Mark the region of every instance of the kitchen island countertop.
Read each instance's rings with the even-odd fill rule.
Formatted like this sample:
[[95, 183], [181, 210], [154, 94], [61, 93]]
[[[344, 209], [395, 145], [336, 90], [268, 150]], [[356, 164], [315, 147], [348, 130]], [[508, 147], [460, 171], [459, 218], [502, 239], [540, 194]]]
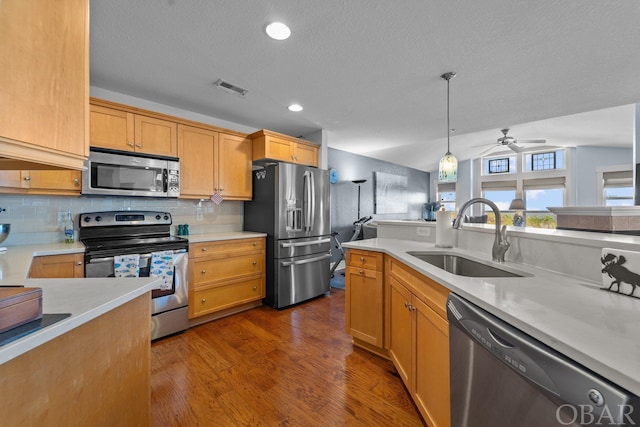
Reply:
[[383, 238], [342, 243], [344, 247], [382, 252], [388, 254], [512, 325], [622, 387], [640, 396], [640, 341], [638, 335], [640, 320], [640, 299], [605, 291], [600, 284], [568, 276], [555, 272], [512, 262], [505, 262], [502, 266], [526, 273], [528, 277], [512, 278], [473, 278], [454, 275], [406, 253], [412, 251], [450, 252], [470, 256], [488, 264], [501, 266], [490, 260], [489, 254], [466, 251], [454, 248], [442, 250], [431, 243]]

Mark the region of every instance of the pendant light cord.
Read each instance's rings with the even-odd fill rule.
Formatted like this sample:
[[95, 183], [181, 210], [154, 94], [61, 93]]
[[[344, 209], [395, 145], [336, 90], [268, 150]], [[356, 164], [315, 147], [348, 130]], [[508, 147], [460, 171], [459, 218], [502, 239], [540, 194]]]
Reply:
[[455, 72], [449, 72], [442, 75], [441, 77], [447, 81], [447, 151], [446, 155], [450, 155], [450, 130], [451, 132], [450, 123], [450, 80], [456, 76]]

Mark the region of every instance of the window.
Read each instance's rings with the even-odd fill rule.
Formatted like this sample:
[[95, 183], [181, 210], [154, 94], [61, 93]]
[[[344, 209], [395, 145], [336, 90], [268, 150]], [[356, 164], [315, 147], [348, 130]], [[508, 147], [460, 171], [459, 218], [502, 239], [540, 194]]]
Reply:
[[619, 171], [602, 172], [602, 183], [604, 194], [604, 206], [632, 206], [634, 203], [633, 174], [632, 170], [625, 170]]
[[438, 199], [442, 206], [444, 206], [447, 211], [456, 211], [456, 192], [455, 183], [437, 183], [437, 191]]
[[555, 151], [548, 152], [528, 153], [524, 155], [524, 170], [528, 172], [537, 171], [564, 169], [564, 150], [557, 150]]
[[523, 188], [526, 211], [526, 225], [530, 227], [543, 228], [556, 228], [556, 223], [555, 216], [547, 210], [548, 207], [560, 207], [564, 206], [565, 181], [565, 177], [556, 177], [552, 178], [547, 178], [529, 179], [523, 181]]
[[509, 172], [509, 158], [502, 158], [500, 159], [488, 159], [488, 174], [502, 173]]
[[499, 157], [485, 158], [482, 159], [483, 169], [483, 175], [508, 174], [512, 174], [516, 172], [516, 155], [505, 156], [507, 155], [503, 155]]

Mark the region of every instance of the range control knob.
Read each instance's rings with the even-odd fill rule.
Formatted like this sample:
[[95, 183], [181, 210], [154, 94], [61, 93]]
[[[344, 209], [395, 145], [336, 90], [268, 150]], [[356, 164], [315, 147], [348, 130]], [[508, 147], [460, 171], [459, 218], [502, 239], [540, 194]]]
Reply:
[[89, 216], [85, 216], [83, 219], [85, 223], [86, 222], [87, 223], [91, 221], [91, 218]]
[[100, 216], [96, 216], [95, 219], [98, 223], [99, 222], [102, 220], [102, 217]]
[[169, 216], [168, 215], [164, 215], [164, 217], [163, 217], [165, 221], [169, 219]]
[[161, 216], [160, 215], [156, 215], [155, 218], [155, 219], [159, 221], [161, 218]]

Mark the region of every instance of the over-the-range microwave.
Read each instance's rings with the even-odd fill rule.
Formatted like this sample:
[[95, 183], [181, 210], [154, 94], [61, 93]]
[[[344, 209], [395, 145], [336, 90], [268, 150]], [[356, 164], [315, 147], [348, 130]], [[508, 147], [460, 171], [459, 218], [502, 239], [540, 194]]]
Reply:
[[178, 158], [134, 153], [91, 147], [89, 157], [85, 162], [85, 169], [82, 173], [82, 195], [119, 196], [170, 197], [177, 198], [180, 193], [180, 167]]

